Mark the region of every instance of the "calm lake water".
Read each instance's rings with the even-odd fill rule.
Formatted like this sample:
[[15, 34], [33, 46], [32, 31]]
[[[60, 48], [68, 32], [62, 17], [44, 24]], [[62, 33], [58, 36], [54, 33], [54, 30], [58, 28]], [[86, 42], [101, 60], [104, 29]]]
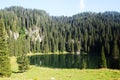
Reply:
[[99, 58], [101, 57], [95, 55], [81, 54], [82, 55], [78, 54], [80, 55], [74, 54], [68, 53], [70, 54], [44, 54], [29, 56], [30, 62], [31, 65], [42, 66], [46, 67], [59, 68], [81, 68], [79, 69], [86, 68], [99, 68], [100, 64]]

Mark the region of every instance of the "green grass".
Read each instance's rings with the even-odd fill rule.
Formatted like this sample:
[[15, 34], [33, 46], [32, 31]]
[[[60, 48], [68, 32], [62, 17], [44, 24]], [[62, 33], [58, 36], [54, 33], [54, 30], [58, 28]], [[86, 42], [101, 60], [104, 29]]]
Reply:
[[[27, 72], [23, 73], [12, 73], [11, 77], [7, 78], [0, 78], [0, 80], [120, 80], [120, 70], [103, 69], [82, 69], [84, 70], [76, 69], [62, 69], [48, 68], [42, 67], [30, 66], [30, 68]], [[15, 62], [15, 57], [14, 57], [11, 59], [12, 69], [15, 72], [19, 71], [17, 69], [17, 64]]]

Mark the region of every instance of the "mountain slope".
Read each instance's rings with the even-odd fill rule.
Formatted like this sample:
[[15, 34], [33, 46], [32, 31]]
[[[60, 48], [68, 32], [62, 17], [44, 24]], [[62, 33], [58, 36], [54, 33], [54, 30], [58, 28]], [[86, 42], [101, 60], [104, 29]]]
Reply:
[[[14, 6], [13, 7], [7, 8], [0, 10], [0, 18], [4, 18], [4, 23], [6, 27], [6, 30], [8, 34], [8, 39], [9, 49], [10, 55], [14, 55], [16, 56], [21, 54], [23, 44], [22, 46], [22, 39], [27, 44], [23, 45], [26, 46], [26, 50], [25, 48], [26, 53], [31, 52], [40, 52], [44, 53], [53, 52], [63, 52], [65, 51], [70, 52], [76, 54], [86, 53], [89, 55], [95, 55], [100, 57], [101, 53], [102, 47], [104, 47], [104, 51], [107, 59], [110, 65], [109, 67], [118, 68], [119, 68], [120, 54], [120, 13], [118, 12], [114, 12], [110, 11], [102, 13], [85, 12], [74, 15], [72, 17], [60, 16], [59, 17], [55, 16], [49, 16], [49, 14], [42, 10], [33, 9], [26, 9], [22, 7], [18, 7]], [[117, 66], [119, 67], [117, 67], [112, 66], [113, 64]], [[118, 56], [117, 58], [116, 60], [116, 56]]]

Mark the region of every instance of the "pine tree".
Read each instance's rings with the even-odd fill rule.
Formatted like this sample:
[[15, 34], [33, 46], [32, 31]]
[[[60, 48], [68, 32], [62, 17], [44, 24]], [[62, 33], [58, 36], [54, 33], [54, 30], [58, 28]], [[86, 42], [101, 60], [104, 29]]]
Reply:
[[74, 51], [75, 53], [79, 51], [80, 51], [80, 45], [77, 39], [76, 38], [74, 45]]
[[101, 68], [107, 68], [106, 57], [105, 56], [104, 47], [102, 47], [101, 58], [101, 66], [100, 64]]
[[26, 57], [23, 53], [23, 55], [17, 58], [17, 63], [19, 64], [18, 68], [20, 72], [24, 72], [29, 69], [29, 65], [28, 67], [29, 63], [27, 56]]
[[2, 20], [0, 20], [0, 76], [10, 76], [11, 74], [10, 62], [9, 57], [7, 45], [7, 38], [5, 30], [5, 27]]
[[20, 72], [24, 72], [29, 69], [29, 61], [27, 55], [27, 45], [23, 45], [27, 42], [23, 39], [23, 41], [21, 38], [21, 51], [19, 52], [22, 52], [18, 54], [20, 54], [18, 58], [17, 57], [18, 68]]
[[74, 43], [72, 41], [70, 45], [71, 45], [71, 53], [74, 53]]
[[118, 60], [119, 58], [119, 50], [116, 39], [114, 42], [113, 50], [112, 53], [113, 59]]
[[59, 43], [58, 47], [60, 52], [63, 52], [65, 49], [65, 41], [61, 35], [59, 39]]
[[87, 61], [86, 63], [85, 56], [82, 60], [82, 64], [81, 67], [82, 69], [86, 69], [87, 67]]

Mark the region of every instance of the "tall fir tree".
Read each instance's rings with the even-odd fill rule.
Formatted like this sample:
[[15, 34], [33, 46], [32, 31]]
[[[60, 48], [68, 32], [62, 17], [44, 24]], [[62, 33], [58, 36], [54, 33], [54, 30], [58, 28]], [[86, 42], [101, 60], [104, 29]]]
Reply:
[[28, 42], [22, 38], [20, 40], [21, 44], [20, 48], [21, 46], [21, 50], [19, 54], [20, 54], [18, 58], [17, 57], [18, 68], [20, 72], [24, 72], [29, 69], [29, 61], [27, 55], [27, 45], [24, 44]]
[[0, 76], [10, 76], [11, 74], [11, 69], [9, 56], [8, 52], [7, 41], [7, 36], [5, 31], [5, 27], [3, 21], [4, 20], [0, 20]]
[[114, 44], [112, 54], [113, 59], [118, 60], [119, 58], [119, 54], [120, 56], [119, 52], [119, 48], [117, 44], [117, 41], [115, 39]]

